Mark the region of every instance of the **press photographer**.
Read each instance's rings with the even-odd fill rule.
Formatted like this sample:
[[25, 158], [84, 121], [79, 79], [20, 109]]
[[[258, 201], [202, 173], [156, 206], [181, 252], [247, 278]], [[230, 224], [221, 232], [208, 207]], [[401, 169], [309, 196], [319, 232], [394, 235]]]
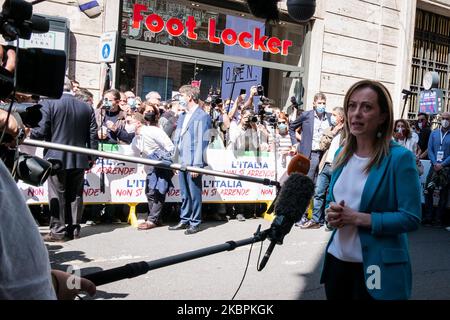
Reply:
[[211, 140], [210, 144], [212, 144], [214, 148], [221, 149], [225, 149], [225, 135], [226, 131], [230, 128], [230, 119], [227, 113], [224, 109], [223, 100], [217, 92], [211, 92], [205, 101], [203, 108], [205, 112], [209, 114], [212, 122]]
[[262, 151], [268, 151], [268, 133], [266, 128], [262, 124], [258, 123], [258, 118], [253, 111], [249, 109], [245, 109], [242, 113], [242, 116], [238, 125], [231, 127], [229, 132], [230, 140], [227, 149], [231, 150], [244, 152], [245, 151], [253, 151], [257, 152]]

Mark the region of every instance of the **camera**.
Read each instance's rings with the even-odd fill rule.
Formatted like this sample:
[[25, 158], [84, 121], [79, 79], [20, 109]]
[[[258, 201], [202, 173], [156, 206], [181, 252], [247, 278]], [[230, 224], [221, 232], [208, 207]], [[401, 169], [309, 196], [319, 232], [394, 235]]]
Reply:
[[261, 97], [264, 96], [264, 87], [260, 84], [258, 84], [257, 89], [257, 95]]
[[[16, 67], [16, 80], [14, 74], [0, 66], [0, 99], [7, 96], [14, 90], [14, 80], [16, 84], [15, 91], [54, 98], [60, 98], [62, 94], [66, 67], [66, 55], [64, 51], [60, 50], [41, 49], [39, 48], [17, 49], [12, 46], [6, 46], [5, 50], [11, 49], [17, 51], [17, 61], [20, 61]], [[49, 21], [44, 17], [32, 14], [32, 5], [24, 0], [6, 0], [3, 5], [0, 15], [0, 34], [8, 41], [12, 41], [18, 38], [26, 39], [30, 39], [32, 33], [45, 33], [49, 31]]]
[[110, 111], [112, 108], [112, 103], [108, 98], [104, 98], [103, 101], [101, 108], [105, 109], [106, 111]]
[[[28, 127], [33, 128], [38, 126], [39, 122], [42, 118], [41, 109], [42, 105], [38, 104], [30, 103], [14, 103], [11, 111], [13, 115], [15, 113], [19, 115], [23, 124]], [[8, 111], [10, 105], [2, 102], [0, 105], [0, 110]]]
[[[23, 49], [12, 46], [4, 46], [4, 61], [1, 61], [2, 65], [7, 61], [7, 50], [15, 50], [17, 63], [14, 73], [0, 66], [0, 99], [6, 99], [13, 91], [40, 96], [59, 99], [63, 91], [66, 62], [66, 55], [64, 51], [35, 48]], [[43, 16], [33, 15], [32, 4], [24, 0], [5, 0], [0, 13], [0, 33], [6, 41], [14, 41], [20, 38], [27, 40], [31, 38], [32, 33], [45, 33], [49, 31], [49, 21]], [[35, 156], [19, 152], [17, 147], [11, 147], [7, 144], [13, 141], [14, 137], [7, 135], [2, 129], [0, 145], [0, 158], [8, 168], [16, 180], [20, 179], [29, 184], [37, 186], [42, 185], [48, 177], [57, 166], [51, 162]], [[16, 141], [21, 142], [25, 135], [24, 127], [36, 127], [42, 118], [40, 110], [42, 106], [38, 104], [15, 104], [13, 99], [9, 105], [3, 104], [0, 109], [10, 113], [10, 116], [15, 118], [20, 128]]]

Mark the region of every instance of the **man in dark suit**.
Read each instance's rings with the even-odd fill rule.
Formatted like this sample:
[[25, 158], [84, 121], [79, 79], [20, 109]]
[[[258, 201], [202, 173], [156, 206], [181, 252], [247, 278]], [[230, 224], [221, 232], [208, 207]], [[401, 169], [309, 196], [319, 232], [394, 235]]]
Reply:
[[[314, 182], [317, 174], [317, 169], [322, 156], [322, 152], [320, 149], [320, 140], [325, 130], [326, 129], [332, 126], [331, 121], [331, 113], [326, 112], [326, 96], [322, 93], [318, 93], [314, 96], [313, 105], [313, 110], [305, 111], [294, 121], [289, 124], [289, 133], [293, 147], [297, 152], [302, 154], [310, 160], [310, 168], [307, 176], [311, 178]], [[296, 130], [300, 128], [301, 130], [301, 140], [298, 144], [295, 134]], [[307, 220], [305, 214], [305, 217], [295, 225], [300, 226]]]
[[[55, 175], [50, 176], [48, 180], [48, 193], [51, 218], [50, 223], [50, 233], [44, 237], [44, 241], [62, 241], [66, 238], [72, 239], [80, 236], [80, 223], [83, 207], [83, 197], [84, 175], [85, 170], [91, 167], [94, 159], [87, 155], [67, 152], [51, 149], [45, 149], [44, 154], [45, 159], [60, 160], [61, 166]], [[50, 142], [79, 147], [97, 149], [97, 126], [93, 109], [88, 105], [74, 97], [70, 80], [66, 77], [64, 85], [64, 91], [62, 97], [57, 100], [42, 100], [42, 118], [38, 127], [33, 129], [30, 135], [31, 139], [45, 140]]]
[[[185, 166], [193, 166], [201, 168], [206, 166], [205, 154], [209, 141], [209, 131], [211, 128], [211, 117], [198, 106], [199, 89], [190, 85], [185, 85], [180, 88], [180, 98], [179, 103], [181, 108], [185, 108], [187, 110], [181, 114], [178, 120], [174, 138], [174, 144], [179, 158], [175, 160]], [[179, 224], [168, 228], [174, 230], [186, 229], [185, 234], [193, 234], [198, 232], [201, 223], [202, 193], [202, 177], [198, 173], [182, 171], [178, 172], [182, 201]]]

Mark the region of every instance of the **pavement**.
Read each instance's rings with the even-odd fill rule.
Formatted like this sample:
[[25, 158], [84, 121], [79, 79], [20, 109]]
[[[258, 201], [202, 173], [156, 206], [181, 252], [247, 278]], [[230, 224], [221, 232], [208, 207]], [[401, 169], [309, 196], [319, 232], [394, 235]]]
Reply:
[[[236, 295], [234, 300], [324, 300], [325, 296], [323, 287], [319, 282], [321, 266], [325, 247], [331, 233], [322, 229], [304, 230], [294, 227], [281, 246], [276, 246], [265, 269], [259, 273], [256, 269], [261, 243], [239, 247], [232, 251], [223, 252], [153, 270], [141, 276], [99, 286], [94, 299], [103, 300], [115, 299], [124, 300], [231, 300], [238, 288], [245, 273], [245, 277], [241, 286]], [[131, 262], [150, 261], [186, 252], [222, 244], [230, 240], [250, 239], [260, 224], [263, 230], [270, 227], [270, 222], [261, 218], [257, 218], [244, 221], [231, 220], [227, 222], [206, 222], [202, 224], [202, 231], [193, 235], [186, 235], [181, 231], [169, 231], [166, 226], [140, 232], [127, 224], [104, 224], [92, 226], [83, 225], [80, 239], [59, 243], [46, 243], [53, 268], [65, 270], [70, 266], [81, 269], [81, 275], [122, 266]], [[422, 227], [409, 235], [413, 274], [413, 290], [412, 299], [450, 299], [450, 232], [443, 228], [439, 229]], [[39, 227], [42, 234], [48, 232], [48, 227]], [[265, 241], [261, 257], [269, 244]]]

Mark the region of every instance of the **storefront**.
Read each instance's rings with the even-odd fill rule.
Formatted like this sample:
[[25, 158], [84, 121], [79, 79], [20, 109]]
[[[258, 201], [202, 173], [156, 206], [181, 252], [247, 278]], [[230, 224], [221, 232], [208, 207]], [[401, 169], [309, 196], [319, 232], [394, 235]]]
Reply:
[[[121, 44], [118, 55], [117, 78], [116, 85], [122, 90], [132, 90], [143, 99], [149, 91], [158, 91], [163, 100], [170, 99], [182, 84], [196, 83], [200, 86], [201, 99], [205, 99], [210, 91], [220, 92], [223, 99], [235, 98], [243, 88], [248, 92], [251, 86], [261, 84], [265, 89], [265, 95], [273, 100], [276, 106], [284, 107], [289, 106], [291, 95], [300, 100], [302, 90], [303, 62], [302, 55], [306, 31], [304, 25], [285, 22], [266, 24], [250, 15], [201, 4], [180, 1], [174, 2], [163, 0], [146, 1], [138, 0], [124, 0], [122, 4], [120, 38]], [[243, 69], [236, 68], [243, 65]]]

